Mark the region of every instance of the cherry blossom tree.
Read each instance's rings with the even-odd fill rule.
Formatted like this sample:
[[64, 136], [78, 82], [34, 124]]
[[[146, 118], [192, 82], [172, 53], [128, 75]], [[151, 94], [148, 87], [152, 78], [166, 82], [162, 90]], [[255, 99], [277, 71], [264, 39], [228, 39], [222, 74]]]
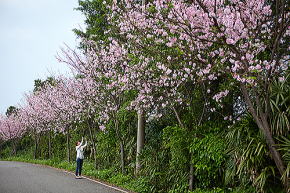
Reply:
[[5, 141], [7, 141], [11, 140], [13, 145], [13, 152], [12, 152], [15, 156], [16, 152], [17, 148], [16, 149], [17, 141], [17, 140], [23, 136], [26, 132], [26, 128], [24, 127], [23, 126], [19, 118], [18, 113], [15, 113], [8, 116], [9, 117], [1, 115], [0, 118], [0, 138]]
[[1, 117], [0, 125], [1, 125], [0, 129], [1, 135], [4, 140], [8, 140], [15, 139], [20, 137], [24, 134], [25, 130], [26, 129], [22, 127], [21, 123], [18, 118], [17, 115], [12, 115], [8, 117], [2, 116]]
[[58, 58], [60, 61], [66, 63], [73, 68], [74, 72], [82, 77], [81, 80], [91, 80], [90, 90], [96, 94], [88, 94], [87, 98], [91, 98], [94, 103], [95, 110], [91, 111], [89, 107], [87, 107], [88, 112], [87, 117], [91, 117], [95, 114], [98, 114], [98, 124], [101, 130], [105, 129], [104, 125], [110, 121], [114, 121], [114, 127], [116, 135], [119, 140], [120, 150], [120, 157], [122, 172], [125, 173], [125, 160], [124, 140], [120, 131], [120, 127], [118, 117], [118, 113], [124, 103], [128, 97], [128, 93], [127, 85], [124, 83], [126, 78], [123, 72], [122, 73], [124, 58], [121, 56], [126, 54], [126, 50], [122, 50], [120, 47], [116, 46], [117, 42], [113, 41], [108, 47], [96, 48], [93, 42], [87, 42], [86, 46], [89, 48], [85, 54], [81, 54], [71, 49], [63, 50], [63, 56]]
[[[269, 94], [269, 86], [273, 80], [283, 76], [289, 64], [289, 47], [286, 42], [289, 38], [289, 14], [286, 10], [288, 6], [286, 1], [280, 1], [275, 4], [262, 0], [239, 1], [235, 0], [229, 1], [220, 0], [212, 1], [177, 1], [157, 0], [145, 5], [137, 4], [133, 1], [128, 0], [121, 4], [113, 4], [111, 8], [115, 11], [111, 18], [112, 23], [118, 17], [116, 24], [121, 33], [137, 56], [145, 61], [133, 66], [135, 73], [145, 70], [148, 77], [153, 75], [146, 69], [161, 69], [166, 76], [159, 75], [161, 81], [150, 82], [150, 77], [143, 78], [148, 81], [141, 86], [148, 88], [140, 89], [140, 93], [146, 93], [146, 96], [139, 95], [143, 101], [148, 101], [152, 98], [151, 105], [158, 101], [152, 99], [157, 95], [149, 92], [168, 85], [172, 85], [172, 89], [166, 89], [170, 96], [179, 97], [174, 101], [182, 101], [183, 97], [175, 90], [184, 82], [191, 80], [193, 84], [200, 81], [213, 81], [221, 77], [227, 77], [229, 82], [238, 86], [248, 109], [261, 131], [264, 135], [271, 154], [281, 175], [285, 172], [285, 167], [279, 152], [277, 151], [269, 122], [269, 111], [270, 107]], [[216, 93], [213, 98], [219, 103], [229, 93], [230, 88]], [[167, 99], [163, 100], [163, 104], [169, 103]], [[286, 180], [284, 186], [289, 186]], [[172, 81], [177, 79], [181, 81]]]

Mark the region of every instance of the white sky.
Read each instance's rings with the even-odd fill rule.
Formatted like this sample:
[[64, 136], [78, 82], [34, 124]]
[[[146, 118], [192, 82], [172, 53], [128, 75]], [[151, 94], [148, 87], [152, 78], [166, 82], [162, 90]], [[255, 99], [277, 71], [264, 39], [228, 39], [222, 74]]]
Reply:
[[65, 43], [74, 48], [77, 44], [76, 37], [72, 31], [73, 28], [80, 28], [83, 24], [84, 18], [79, 11], [72, 10], [78, 6], [78, 0], [0, 0], [0, 114], [5, 113], [7, 108], [11, 105], [17, 105], [23, 97], [23, 94], [33, 89], [34, 80], [39, 78], [44, 79], [52, 74], [66, 74], [70, 71], [65, 64], [59, 64], [55, 58], [56, 54]]

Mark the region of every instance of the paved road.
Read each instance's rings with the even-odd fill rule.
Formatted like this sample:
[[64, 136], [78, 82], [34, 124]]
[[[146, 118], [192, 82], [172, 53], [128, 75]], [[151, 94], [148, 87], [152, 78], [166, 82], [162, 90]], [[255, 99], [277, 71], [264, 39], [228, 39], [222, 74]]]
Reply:
[[0, 161], [0, 193], [119, 193], [122, 191], [118, 191], [97, 183], [86, 179], [75, 179], [74, 175], [62, 171], [47, 167], [43, 166], [25, 163], [17, 162]]

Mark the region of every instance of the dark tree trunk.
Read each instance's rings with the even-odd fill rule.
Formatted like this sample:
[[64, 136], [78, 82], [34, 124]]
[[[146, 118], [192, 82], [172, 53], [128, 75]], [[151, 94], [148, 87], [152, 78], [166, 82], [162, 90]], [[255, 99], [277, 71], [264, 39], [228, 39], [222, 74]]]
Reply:
[[117, 119], [115, 117], [115, 124], [116, 134], [119, 141], [120, 151], [120, 163], [121, 169], [123, 174], [126, 174], [125, 165], [125, 153], [123, 139], [120, 133], [119, 128], [119, 124]]
[[70, 162], [71, 161], [70, 157], [71, 153], [70, 148], [70, 135], [69, 128], [67, 128], [67, 161]]
[[120, 141], [120, 152], [121, 162], [121, 166], [122, 174], [126, 174], [125, 165], [125, 156], [124, 145], [122, 141]]
[[[190, 151], [189, 152], [189, 180], [188, 178], [189, 182], [189, 190], [191, 191], [193, 190], [194, 180], [194, 166], [191, 162], [192, 158], [192, 155]], [[178, 112], [174, 106], [173, 109], [173, 110], [178, 122], [180, 127], [185, 128], [186, 128], [182, 121], [180, 116]], [[206, 107], [204, 103], [203, 107], [202, 112], [199, 118], [198, 124], [197, 124], [199, 127], [202, 123], [203, 118], [205, 113], [205, 109]]]
[[190, 163], [189, 179], [189, 190], [192, 191], [193, 189], [194, 175], [193, 176], [194, 168], [193, 164]]
[[37, 153], [38, 155], [37, 151], [38, 153], [38, 135], [36, 132], [35, 134], [34, 137], [35, 135], [34, 146], [34, 152], [33, 156], [34, 154], [34, 159], [37, 159], [38, 158]]
[[51, 153], [52, 155], [51, 151], [52, 152], [51, 148], [52, 150], [51, 145], [51, 132], [49, 129], [48, 134], [48, 158], [51, 159]]

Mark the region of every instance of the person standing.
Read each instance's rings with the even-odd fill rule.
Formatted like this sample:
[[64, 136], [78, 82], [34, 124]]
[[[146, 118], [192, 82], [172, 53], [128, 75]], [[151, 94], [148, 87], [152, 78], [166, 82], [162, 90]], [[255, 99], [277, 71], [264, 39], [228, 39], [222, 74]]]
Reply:
[[84, 149], [87, 145], [87, 140], [83, 146], [83, 140], [84, 142], [83, 136], [81, 142], [79, 140], [76, 144], [76, 150], [77, 154], [76, 159], [77, 166], [76, 167], [76, 171], [75, 175], [77, 179], [81, 178], [82, 167], [83, 165], [84, 153]]

